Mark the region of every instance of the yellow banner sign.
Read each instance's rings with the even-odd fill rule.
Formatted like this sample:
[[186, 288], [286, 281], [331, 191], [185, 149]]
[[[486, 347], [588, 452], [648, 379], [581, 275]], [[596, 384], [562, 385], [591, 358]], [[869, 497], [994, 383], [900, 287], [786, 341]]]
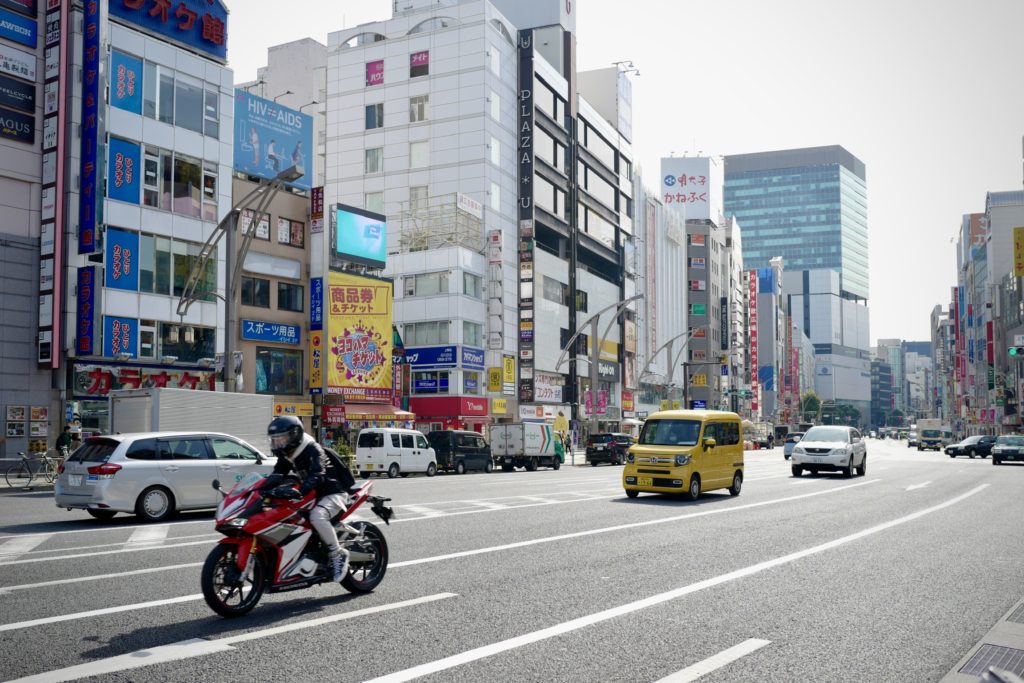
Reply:
[[503, 383], [510, 383], [514, 384], [516, 381], [516, 361], [514, 356], [503, 356]]
[[502, 392], [502, 368], [488, 368], [488, 392]]
[[381, 280], [331, 271], [329, 275], [329, 284], [326, 298], [328, 339], [326, 341], [327, 393], [341, 394], [352, 401], [377, 402], [390, 401], [392, 394], [392, 283]]
[[1013, 229], [1014, 235], [1014, 277], [1024, 277], [1024, 227], [1016, 227]]
[[322, 330], [310, 331], [309, 337], [310, 341], [310, 366], [309, 387], [312, 393], [321, 393], [323, 388], [323, 380], [324, 354], [323, 338], [324, 334]]
[[707, 387], [707, 374], [693, 374], [690, 379], [690, 385], [698, 387]]
[[507, 414], [507, 400], [503, 398], [491, 398], [491, 414], [496, 415], [503, 415]]
[[274, 403], [274, 415], [312, 416], [314, 413], [313, 409], [314, 407], [312, 403]]

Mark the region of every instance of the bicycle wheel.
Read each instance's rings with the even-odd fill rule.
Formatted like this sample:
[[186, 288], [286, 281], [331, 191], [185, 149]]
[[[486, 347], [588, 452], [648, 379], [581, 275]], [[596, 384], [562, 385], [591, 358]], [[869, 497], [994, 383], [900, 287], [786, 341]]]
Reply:
[[8, 468], [5, 474], [5, 478], [8, 485], [13, 488], [28, 488], [34, 478], [34, 474], [27, 463], [21, 463]]
[[52, 460], [46, 460], [41, 472], [47, 482], [53, 484], [58, 475], [57, 466]]

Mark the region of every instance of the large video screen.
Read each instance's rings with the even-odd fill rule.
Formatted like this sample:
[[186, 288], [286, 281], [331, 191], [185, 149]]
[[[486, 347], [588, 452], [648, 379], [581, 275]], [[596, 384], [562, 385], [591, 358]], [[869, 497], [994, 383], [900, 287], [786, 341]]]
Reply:
[[353, 207], [337, 204], [336, 210], [334, 250], [339, 257], [368, 267], [384, 269], [386, 263], [387, 243], [386, 216]]

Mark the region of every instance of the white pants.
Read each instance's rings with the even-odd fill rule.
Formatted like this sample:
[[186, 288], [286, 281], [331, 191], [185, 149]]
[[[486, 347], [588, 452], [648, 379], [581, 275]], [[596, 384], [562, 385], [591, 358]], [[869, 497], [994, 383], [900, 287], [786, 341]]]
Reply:
[[343, 493], [326, 495], [319, 499], [310, 514], [310, 521], [330, 553], [339, 550], [339, 544], [336, 531], [330, 521], [338, 513], [346, 509], [346, 497]]

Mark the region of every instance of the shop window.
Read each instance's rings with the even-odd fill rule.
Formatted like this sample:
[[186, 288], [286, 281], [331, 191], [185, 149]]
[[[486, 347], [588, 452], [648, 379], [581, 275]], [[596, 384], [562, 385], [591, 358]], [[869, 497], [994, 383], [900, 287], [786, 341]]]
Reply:
[[270, 237], [270, 231], [269, 227], [270, 221], [270, 215], [265, 213], [259, 215], [259, 220], [255, 221], [256, 212], [251, 209], [244, 209], [240, 217], [241, 227], [241, 233], [244, 235], [248, 234], [255, 222], [255, 238], [269, 241]]
[[300, 248], [304, 247], [304, 223], [300, 221], [296, 221], [281, 217], [278, 217], [278, 243]]
[[270, 308], [270, 281], [267, 279], [243, 276], [241, 284], [241, 303], [244, 305], [266, 308]]
[[283, 395], [302, 395], [303, 357], [302, 351], [298, 351], [265, 347], [257, 347], [255, 361], [255, 393], [260, 394]]
[[413, 394], [449, 394], [449, 377], [450, 373], [446, 371], [428, 371], [424, 372], [412, 372], [412, 390]]
[[304, 303], [304, 286], [282, 282], [278, 282], [278, 302], [277, 309], [296, 312], [302, 312]]

